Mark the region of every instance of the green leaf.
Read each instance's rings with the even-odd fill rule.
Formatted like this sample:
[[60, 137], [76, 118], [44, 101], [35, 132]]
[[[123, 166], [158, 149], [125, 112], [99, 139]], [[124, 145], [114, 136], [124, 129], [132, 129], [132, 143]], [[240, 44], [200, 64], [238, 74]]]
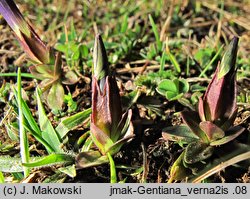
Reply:
[[163, 79], [165, 80], [160, 81], [156, 89], [159, 94], [163, 95], [170, 101], [176, 100], [180, 99], [183, 95], [185, 93], [189, 90], [189, 83], [182, 79], [182, 80], [175, 79], [173, 80], [167, 79]]
[[208, 144], [198, 141], [197, 142], [193, 142], [189, 144], [188, 145], [185, 150], [184, 161], [189, 164], [193, 164], [199, 162], [208, 158], [213, 154], [214, 148]]
[[[18, 172], [23, 172], [23, 166], [22, 161], [20, 157], [16, 158], [18, 157], [3, 156], [0, 156], [0, 171], [9, 173]], [[40, 160], [39, 159], [41, 158], [39, 157], [30, 157], [30, 161]]]
[[79, 51], [80, 51], [82, 57], [87, 58], [89, 54], [89, 50], [87, 46], [83, 44], [82, 43], [79, 47]]
[[165, 92], [169, 91], [177, 93], [178, 91], [178, 90], [175, 84], [172, 80], [169, 79], [165, 79], [161, 81], [158, 85], [157, 90], [160, 94], [165, 95]]
[[16, 142], [20, 141], [19, 140], [18, 131], [18, 123], [16, 122], [14, 122], [10, 124], [5, 124], [5, 127], [7, 131], [7, 133], [10, 139]]
[[77, 50], [74, 50], [72, 55], [71, 58], [72, 60], [77, 61], [80, 59], [80, 53], [79, 49], [75, 49]]
[[185, 79], [181, 79], [179, 80], [177, 79], [172, 81], [176, 82], [174, 81], [178, 80], [179, 84], [178, 86], [179, 88], [179, 93], [183, 93], [184, 94], [188, 92], [189, 88], [189, 84]]
[[209, 121], [204, 121], [199, 124], [199, 125], [201, 129], [205, 132], [210, 141], [214, 141], [224, 137], [225, 135], [224, 131], [220, 128], [211, 122]]
[[50, 89], [48, 94], [47, 97], [47, 102], [50, 108], [51, 109], [56, 112], [62, 109], [63, 104], [64, 100], [64, 90], [62, 86], [59, 82], [55, 82]]
[[69, 117], [62, 119], [62, 120], [58, 125], [56, 128], [56, 130], [61, 139], [62, 139], [66, 136], [69, 131], [74, 129], [76, 127], [81, 124], [89, 118], [92, 110], [90, 108], [83, 111]]
[[167, 127], [162, 130], [163, 131], [162, 135], [165, 140], [178, 141], [176, 142], [182, 141], [180, 142], [188, 143], [192, 142], [196, 140], [199, 140], [199, 137], [194, 134], [188, 126], [184, 125], [179, 125], [181, 126], [175, 126]]
[[208, 143], [209, 141], [206, 134], [201, 130], [199, 126], [200, 120], [199, 114], [195, 111], [182, 111], [181, 114], [181, 116], [186, 125], [191, 129], [193, 133], [203, 140], [204, 142]]
[[120, 32], [123, 33], [125, 33], [127, 31], [128, 25], [128, 15], [127, 13], [124, 17], [123, 22], [122, 20], [121, 28]]
[[[93, 145], [93, 141], [91, 137], [90, 135], [89, 137], [90, 133], [89, 130], [88, 132], [83, 135], [86, 135], [85, 141], [81, 149], [81, 152], [85, 152], [90, 151], [90, 150]], [[83, 141], [84, 137], [81, 141], [79, 138], [78, 146], [81, 144], [79, 142]]]
[[237, 53], [238, 43], [239, 38], [238, 37], [234, 37], [232, 41], [230, 43], [225, 51], [225, 52], [222, 58], [221, 63], [219, 67], [218, 79], [222, 78], [223, 77], [231, 71], [234, 73], [235, 71], [235, 65]]
[[169, 178], [168, 183], [170, 183], [175, 180], [182, 180], [189, 176], [191, 174], [187, 172], [189, 171], [184, 167], [183, 163], [184, 155], [185, 152], [183, 151], [178, 158], [174, 163], [171, 168], [170, 173], [170, 180]]
[[22, 163], [21, 158], [15, 158], [8, 156], [0, 156], [0, 171], [4, 172], [8, 172], [12, 173], [13, 172], [23, 172], [23, 167]]
[[45, 65], [37, 65], [29, 67], [29, 69], [32, 75], [36, 77], [36, 78], [43, 79], [49, 79], [53, 78], [53, 68], [51, 66]]
[[74, 178], [76, 175], [76, 169], [74, 164], [66, 167], [62, 167], [58, 169], [59, 171], [66, 174], [72, 178]]
[[168, 54], [169, 59], [173, 65], [176, 71], [179, 73], [181, 72], [181, 70], [180, 66], [175, 57], [168, 49], [166, 52], [167, 56]]
[[54, 150], [54, 152], [60, 152], [64, 151], [59, 147], [61, 146], [61, 142], [58, 135], [57, 134], [46, 114], [44, 109], [40, 98], [39, 89], [36, 89], [36, 93], [38, 109], [38, 122], [41, 129], [43, 131], [42, 134], [43, 139], [45, 139], [50, 145]]
[[59, 43], [58, 42], [55, 46], [55, 49], [61, 52], [65, 53], [67, 50], [67, 45]]
[[3, 183], [5, 183], [5, 179], [3, 174], [0, 170], [0, 184]]
[[[34, 118], [26, 102], [22, 99], [21, 98], [22, 104], [23, 113], [25, 118], [24, 123], [25, 129], [31, 133], [41, 144], [43, 144], [49, 153], [53, 152], [53, 148], [51, 147], [47, 141], [42, 138], [42, 132], [39, 127]], [[14, 89], [14, 94], [17, 95], [17, 93]]]
[[[18, 110], [19, 129], [20, 148], [20, 151], [22, 162], [23, 163], [29, 162], [30, 155], [29, 150], [29, 145], [27, 133], [25, 130], [24, 123], [24, 118], [22, 106], [22, 100], [23, 98], [21, 90], [22, 89], [21, 78], [21, 69], [22, 68], [18, 67], [17, 87], [17, 94]], [[29, 170], [28, 168], [24, 167], [24, 176], [26, 177], [28, 176], [30, 171]]]
[[72, 156], [65, 154], [51, 154], [45, 157], [41, 157], [41, 159], [37, 161], [27, 163], [23, 163], [24, 166], [29, 167], [36, 168], [34, 167], [39, 167], [55, 165], [60, 164], [70, 164], [74, 162], [74, 158]]
[[65, 73], [63, 77], [62, 83], [67, 85], [71, 85], [76, 83], [79, 79], [75, 72], [71, 71], [69, 71]]
[[68, 34], [68, 39], [69, 41], [73, 41], [77, 39], [77, 34], [75, 29], [74, 22], [75, 21], [71, 20], [70, 29], [70, 34]]
[[162, 41], [161, 43], [160, 38], [158, 30], [156, 25], [151, 15], [149, 15], [150, 25], [151, 23], [152, 28], [156, 41], [157, 46], [157, 50], [160, 51], [162, 47]]
[[226, 136], [218, 140], [216, 140], [210, 143], [211, 146], [216, 146], [225, 144], [233, 140], [242, 133], [244, 132], [245, 128], [238, 126], [236, 126], [229, 129], [229, 130], [225, 132], [225, 134]]
[[83, 152], [79, 153], [76, 157], [76, 167], [79, 168], [87, 168], [89, 167], [101, 165], [109, 162], [109, 160], [107, 156], [102, 156], [100, 152], [98, 151], [90, 151], [88, 152]]
[[166, 98], [170, 101], [172, 101], [180, 99], [183, 95], [182, 93], [179, 94], [171, 92], [172, 91], [168, 91], [167, 93], [166, 91]]

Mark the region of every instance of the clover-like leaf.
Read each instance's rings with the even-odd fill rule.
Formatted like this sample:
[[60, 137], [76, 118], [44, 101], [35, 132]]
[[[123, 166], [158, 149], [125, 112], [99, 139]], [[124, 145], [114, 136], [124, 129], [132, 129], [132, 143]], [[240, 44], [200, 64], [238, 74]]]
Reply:
[[183, 79], [174, 79], [173, 81], [179, 93], [184, 93], [188, 92], [189, 88], [189, 85], [187, 81]]
[[165, 79], [161, 81], [156, 89], [158, 93], [164, 96], [170, 101], [176, 100], [180, 99], [183, 95], [185, 93], [189, 90], [189, 84], [184, 80], [175, 79], [173, 80]]
[[162, 80], [159, 84], [157, 88], [158, 93], [160, 93], [160, 94], [165, 96], [165, 93], [168, 91], [172, 91], [170, 92], [176, 93], [178, 91], [176, 86], [174, 82], [168, 79], [163, 79], [165, 80]]
[[209, 145], [209, 144], [198, 141], [197, 142], [193, 142], [188, 145], [185, 150], [184, 161], [189, 164], [193, 164], [204, 160], [208, 158], [213, 154], [214, 148], [214, 147]]

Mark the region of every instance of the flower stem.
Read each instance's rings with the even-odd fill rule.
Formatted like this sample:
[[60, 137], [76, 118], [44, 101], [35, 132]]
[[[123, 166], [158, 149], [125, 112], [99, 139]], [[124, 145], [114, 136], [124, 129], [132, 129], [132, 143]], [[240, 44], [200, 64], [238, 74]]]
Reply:
[[[21, 70], [19, 66], [18, 70], [17, 83], [17, 94], [18, 108], [19, 126], [20, 145], [20, 151], [22, 162], [23, 163], [28, 163], [29, 161], [29, 149], [27, 135], [25, 131], [25, 128], [23, 124], [24, 123], [23, 119], [24, 121], [22, 106], [22, 100], [21, 83]], [[23, 167], [24, 171], [24, 175], [26, 178], [29, 174], [29, 170], [27, 167]]]
[[111, 181], [109, 182], [113, 183], [117, 183], [117, 179], [116, 170], [115, 163], [111, 155], [109, 154], [111, 153], [107, 153], [108, 159], [109, 157], [110, 167], [110, 177]]

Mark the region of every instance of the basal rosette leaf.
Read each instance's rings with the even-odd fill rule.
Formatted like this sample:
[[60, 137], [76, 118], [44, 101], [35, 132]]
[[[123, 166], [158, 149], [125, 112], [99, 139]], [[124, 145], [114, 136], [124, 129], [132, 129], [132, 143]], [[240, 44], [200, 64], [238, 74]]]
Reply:
[[181, 116], [185, 124], [191, 129], [194, 134], [200, 138], [203, 142], [208, 143], [209, 141], [209, 140], [205, 132], [201, 129], [199, 125], [200, 121], [200, 119], [198, 113], [194, 111], [182, 111], [181, 114]]
[[199, 140], [199, 137], [194, 134], [188, 126], [184, 125], [179, 125], [181, 126], [175, 126], [167, 127], [162, 130], [162, 133], [163, 139], [168, 140], [179, 142], [188, 143], [198, 140]]
[[236, 126], [232, 127], [228, 130], [225, 132], [225, 136], [220, 139], [215, 140], [210, 143], [211, 146], [217, 146], [225, 144], [233, 140], [244, 132], [245, 128], [244, 128], [240, 126]]
[[197, 142], [193, 142], [189, 144], [188, 145], [185, 149], [184, 160], [186, 163], [191, 164], [197, 163], [201, 161], [205, 160], [210, 157], [213, 153], [214, 149], [215, 148], [209, 145], [209, 144], [198, 141]]
[[205, 132], [210, 142], [216, 140], [217, 140], [224, 137], [225, 135], [224, 131], [220, 128], [211, 122], [209, 121], [204, 121], [199, 124], [199, 125], [201, 129], [202, 129], [204, 133]]

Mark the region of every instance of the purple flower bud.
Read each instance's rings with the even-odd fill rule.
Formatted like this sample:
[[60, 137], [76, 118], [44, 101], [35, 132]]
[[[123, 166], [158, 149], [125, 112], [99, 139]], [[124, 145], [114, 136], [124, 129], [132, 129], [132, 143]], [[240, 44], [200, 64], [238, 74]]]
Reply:
[[[119, 91], [115, 77], [108, 75], [108, 65], [106, 53], [105, 48], [100, 35], [98, 35], [95, 40], [94, 59], [94, 64], [92, 80], [92, 105], [91, 124], [90, 129], [93, 141], [99, 149], [104, 156], [110, 149], [112, 153], [117, 152], [121, 146], [123, 142], [131, 137], [133, 133], [131, 127], [130, 123], [131, 115], [131, 111], [122, 114], [122, 109]], [[128, 136], [127, 131], [129, 134]]]
[[50, 63], [52, 58], [53, 58], [52, 53], [50, 47], [47, 47], [44, 43], [39, 37], [30, 25], [27, 23], [19, 10], [13, 0], [0, 0], [0, 12], [14, 32], [24, 50], [34, 62], [42, 64], [46, 64]]
[[236, 69], [235, 65], [237, 53], [238, 37], [234, 37], [234, 38], [229, 45], [225, 52], [221, 62], [218, 66], [216, 70], [215, 74], [210, 83], [203, 98], [199, 102], [199, 114], [202, 121], [210, 121], [220, 126], [228, 120], [232, 116], [235, 111], [237, 107], [236, 102], [236, 93], [237, 95], [236, 86], [236, 73], [237, 67]]

